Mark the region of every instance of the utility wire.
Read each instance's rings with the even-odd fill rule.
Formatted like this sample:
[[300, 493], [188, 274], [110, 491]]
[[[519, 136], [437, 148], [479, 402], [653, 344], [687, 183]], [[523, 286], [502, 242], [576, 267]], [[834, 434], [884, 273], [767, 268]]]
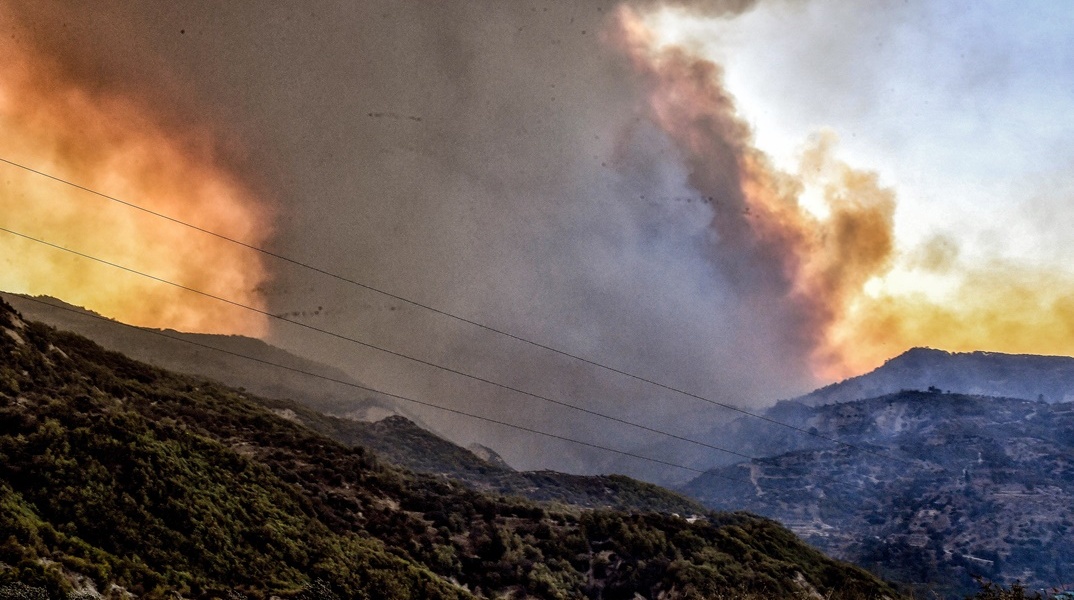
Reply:
[[[654, 463], [702, 474], [706, 471], [676, 463], [616, 449], [609, 447], [503, 421], [381, 390], [356, 383], [327, 376], [202, 343], [181, 337], [172, 336], [161, 331], [135, 326], [92, 313], [58, 305], [28, 296], [20, 296], [20, 298], [80, 315], [123, 326], [144, 333], [187, 344], [258, 363], [360, 390], [427, 407], [563, 441]], [[749, 481], [712, 473], [716, 476], [729, 481], [750, 485]]]
[[[321, 268], [198, 226], [47, 173], [1, 157], [0, 161], [7, 164], [148, 214], [263, 254], [279, 260], [432, 312], [455, 320], [562, 356], [684, 396], [714, 405], [822, 440], [870, 454], [908, 464], [913, 462], [885, 453], [880, 453], [812, 431], [730, 404], [715, 400], [577, 355], [458, 315], [375, 287]], [[711, 448], [750, 458], [734, 452], [700, 443]], [[676, 436], [671, 436], [694, 444], [699, 442]]]
[[[26, 298], [39, 303], [93, 317], [106, 322], [117, 323], [126, 327], [238, 357], [392, 398], [548, 437], [655, 463], [756, 487], [753, 482], [721, 474], [714, 469], [702, 470], [676, 463], [616, 449], [507, 422], [384, 391], [354, 383], [325, 376], [219, 348], [113, 320], [97, 315], [59, 306], [32, 298]], [[103, 264], [229, 304], [351, 342], [451, 372], [456, 371], [388, 350], [332, 332], [279, 316], [233, 301], [182, 285], [43, 240], [5, 228], [0, 227], [1, 231]], [[491, 384], [537, 398], [543, 397], [487, 380]], [[843, 482], [831, 481], [834, 485], [858, 492], [862, 486], [852, 486]], [[694, 441], [654, 429], [652, 431], [687, 441]], [[726, 451], [746, 458], [754, 464], [758, 459], [731, 451]], [[616, 421], [633, 424], [613, 417], [606, 417]], [[571, 407], [573, 406], [553, 400], [548, 401]], [[880, 453], [868, 452], [882, 458], [887, 458]], [[462, 376], [473, 377], [464, 373], [458, 372]]]
[[[288, 371], [309, 377], [395, 399], [518, 430], [632, 458], [718, 478], [724, 480], [756, 488], [755, 482], [722, 474], [715, 469], [702, 470], [677, 463], [620, 450], [491, 418], [385, 391], [350, 381], [339, 379], [214, 346], [183, 337], [173, 336], [162, 331], [133, 325], [119, 321], [91, 312], [51, 303], [41, 299], [19, 294], [20, 299], [57, 309], [66, 311], [79, 316], [92, 318], [113, 325], [118, 325], [138, 332], [197, 347], [246, 360], [263, 365]], [[830, 480], [828, 484], [859, 493], [863, 486], [851, 486], [845, 482]], [[942, 465], [938, 465], [941, 470], [948, 471]]]
[[412, 356], [338, 333], [304, 323], [251, 306], [168, 280], [53, 243], [0, 226], [0, 231], [118, 269], [206, 297], [287, 323], [394, 356], [513, 392], [628, 426], [722, 452], [750, 460], [755, 458], [745, 454], [610, 415], [531, 392], [486, 378]]

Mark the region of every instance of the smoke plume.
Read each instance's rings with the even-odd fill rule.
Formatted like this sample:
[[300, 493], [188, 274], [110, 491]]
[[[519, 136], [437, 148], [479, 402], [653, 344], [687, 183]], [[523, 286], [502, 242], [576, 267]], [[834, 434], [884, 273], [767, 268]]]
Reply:
[[[644, 18], [658, 2], [408, 2], [221, 4], [205, 0], [163, 5], [99, 6], [45, 1], [19, 8], [15, 38], [3, 36], [0, 105], [4, 151], [34, 166], [386, 290], [722, 402], [754, 406], [804, 392], [821, 380], [866, 369], [914, 344], [966, 349], [1065, 351], [1071, 285], [1009, 265], [968, 264], [956, 241], [937, 238], [921, 250], [900, 251], [893, 232], [896, 195], [874, 175], [837, 159], [835, 135], [821, 132], [808, 141], [797, 168], [781, 171], [758, 149], [717, 64], [688, 47], [663, 46]], [[10, 224], [98, 255], [376, 344], [530, 391], [686, 435], [703, 435], [728, 412], [446, 319], [419, 308], [233, 248], [2, 167], [5, 212]], [[186, 329], [262, 332], [274, 343], [340, 367], [378, 388], [623, 450], [652, 449], [667, 440], [379, 353], [255, 318], [138, 278], [117, 278], [2, 237], [5, 287], [60, 296], [126, 320]], [[616, 464], [602, 453], [415, 407], [415, 414], [459, 442], [491, 445], [515, 466], [667, 476], [631, 459]], [[945, 299], [904, 294], [877, 284], [899, 269], [947, 273], [959, 282]], [[755, 6], [746, 0], [669, 3], [701, 14], [733, 16]], [[671, 443], [660, 457], [711, 464], [713, 453]], [[261, 189], [271, 189], [278, 214], [267, 212]], [[239, 161], [229, 139], [238, 139], [247, 152]]]
[[[832, 158], [833, 135], [821, 135], [804, 151], [799, 174], [776, 171], [765, 154], [753, 147], [751, 132], [738, 115], [734, 101], [722, 86], [720, 66], [677, 47], [661, 47], [637, 13], [623, 7], [618, 14], [618, 39], [645, 81], [651, 118], [673, 140], [688, 171], [690, 186], [715, 204], [712, 226], [716, 238], [709, 254], [743, 299], [761, 298], [771, 316], [788, 335], [797, 355], [810, 356], [821, 375], [842, 369], [844, 349], [834, 346], [830, 333], [869, 279], [884, 274], [891, 265], [894, 247], [893, 220], [895, 201], [893, 192], [880, 186], [876, 174], [854, 169]], [[820, 190], [826, 215], [818, 216], [807, 209], [800, 200], [807, 186]]]
[[[0, 130], [1, 157], [252, 244], [264, 244], [269, 232], [269, 213], [242, 179], [222, 164], [211, 128], [188, 123], [179, 128], [165, 123], [158, 110], [137, 96], [72, 78], [68, 65], [37, 44], [35, 28], [14, 26], [16, 16], [0, 8], [0, 20], [10, 25], [0, 43]], [[196, 289], [258, 307], [265, 305], [258, 288], [266, 283], [268, 274], [258, 257], [227, 242], [161, 220], [8, 164], [0, 164], [0, 205], [3, 227]], [[53, 295], [134, 324], [203, 332], [265, 334], [267, 324], [262, 316], [17, 237], [0, 232], [0, 288], [9, 291]]]

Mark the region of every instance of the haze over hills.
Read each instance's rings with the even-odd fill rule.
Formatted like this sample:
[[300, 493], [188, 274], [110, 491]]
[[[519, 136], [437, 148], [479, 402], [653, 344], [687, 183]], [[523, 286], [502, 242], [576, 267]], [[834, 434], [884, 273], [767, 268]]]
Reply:
[[[741, 578], [770, 595], [824, 597], [847, 578], [766, 521], [712, 518], [695, 528], [696, 501], [623, 476], [584, 477], [510, 467], [629, 475], [679, 485], [712, 505], [750, 508], [776, 516], [842, 555], [954, 596], [974, 570], [1050, 584], [1068, 581], [1068, 507], [1070, 359], [901, 349], [924, 345], [1074, 355], [1074, 210], [1074, 144], [1074, 38], [1068, 31], [1074, 5], [933, 2], [843, 3], [742, 0], [601, 0], [579, 3], [477, 2], [235, 3], [45, 2], [0, 2], [0, 286], [60, 297], [138, 325], [260, 337], [289, 349], [296, 357], [246, 337], [176, 336], [340, 381], [340, 386], [170, 341], [96, 329], [105, 322], [66, 306], [56, 319], [126, 353], [187, 374], [167, 373], [18, 317], [0, 332], [0, 517], [0, 573], [20, 572], [54, 588], [70, 573], [151, 596], [223, 596], [227, 590], [288, 600], [321, 578], [346, 596], [507, 597], [713, 597]], [[401, 404], [353, 390], [362, 383], [399, 395]], [[877, 370], [799, 397], [819, 385], [873, 369]]]
[[[763, 416], [778, 421], [798, 424], [812, 417], [809, 407], [868, 399], [909, 390], [933, 390], [963, 394], [1023, 399], [1053, 403], [1069, 402], [1074, 396], [1074, 358], [1062, 356], [1047, 356], [976, 352], [955, 353], [927, 348], [914, 348], [888, 360], [881, 366], [867, 373], [828, 385], [791, 400], [781, 400], [761, 412]], [[701, 438], [751, 456], [763, 457], [793, 450], [828, 447], [824, 440], [744, 415], [715, 425]], [[695, 468], [705, 469], [738, 463], [740, 458], [732, 455], [707, 452], [661, 441], [641, 450], [654, 455], [676, 455], [682, 463]], [[680, 486], [687, 482], [679, 473], [653, 471], [657, 481], [665, 485]]]
[[[68, 246], [115, 251], [104, 258], [199, 287], [286, 314], [312, 314], [331, 331], [360, 331], [441, 364], [476, 365], [490, 378], [564, 397], [699, 435], [712, 425], [689, 404], [584, 366], [563, 377], [563, 359], [516, 352], [516, 344], [397, 300], [410, 298], [635, 372], [741, 405], [797, 395], [814, 387], [813, 372], [845, 373], [911, 344], [944, 342], [916, 325], [939, 310], [961, 323], [980, 320], [986, 342], [1004, 341], [985, 316], [1009, 306], [958, 302], [926, 306], [892, 286], [875, 298], [864, 284], [925, 269], [908, 260], [944, 241], [941, 264], [955, 300], [995, 277], [990, 265], [974, 265], [957, 241], [921, 227], [907, 239], [893, 216], [907, 214], [896, 177], [881, 163], [857, 162], [863, 152], [838, 146], [834, 135], [798, 136], [791, 145], [807, 162], [770, 152], [749, 111], [768, 114], [762, 97], [740, 102], [721, 53], [675, 34], [684, 21], [658, 19], [660, 2], [532, 7], [501, 3], [413, 5], [379, 1], [309, 12], [290, 6], [222, 11], [212, 2], [162, 12], [133, 5], [93, 11], [74, 3], [19, 4], [4, 12], [14, 31], [4, 41], [14, 91], [4, 110], [13, 161], [43, 169], [38, 175], [8, 164], [4, 182], [14, 229]], [[242, 315], [143, 278], [127, 287], [86, 285], [115, 275], [114, 269], [51, 258], [56, 251], [22, 239], [10, 277], [25, 289], [91, 302], [105, 314], [162, 327], [199, 323], [199, 331], [261, 332], [325, 363], [346, 354], [320, 336], [297, 336], [252, 313]], [[586, 417], [560, 421], [558, 409], [465, 382], [381, 356], [348, 373], [375, 386], [494, 407], [542, 428], [553, 423], [576, 435], [594, 431], [615, 443], [631, 436]], [[480, 441], [517, 465], [583, 470], [597, 463], [596, 454], [553, 443], [519, 444], [508, 435], [472, 438], [467, 423], [421, 415], [455, 440]], [[699, 2], [689, 19], [746, 20], [781, 3]], [[1031, 310], [1003, 311], [1032, 333], [1062, 323], [1062, 313], [1020, 322]], [[1070, 281], [1043, 286], [1026, 303], [1054, 308]], [[322, 268], [402, 295], [395, 299], [326, 279]], [[86, 202], [89, 189], [168, 217]], [[205, 229], [279, 254], [275, 259], [205, 236]], [[190, 130], [200, 134], [219, 154], [187, 147]], [[42, 32], [39, 23], [91, 23], [96, 26]], [[236, 275], [234, 286], [214, 287], [227, 278], [206, 276], [206, 266]], [[862, 21], [904, 23], [862, 9]], [[143, 148], [135, 168], [123, 148]], [[652, 444], [656, 437], [635, 436], [622, 444]], [[764, 40], [764, 36], [730, 35], [711, 39]], [[1029, 280], [1044, 281], [1031, 264], [1023, 266]], [[80, 98], [85, 104], [75, 111], [60, 98]], [[979, 266], [964, 286], [956, 273]], [[139, 39], [144, 51], [116, 52]], [[1041, 349], [1062, 351], [1063, 335]], [[358, 63], [377, 66], [355, 80]], [[836, 26], [840, 36], [864, 29]], [[91, 117], [103, 130], [80, 127]]]
[[531, 500], [559, 502], [576, 506], [612, 508], [627, 510], [652, 510], [690, 515], [705, 512], [704, 507], [694, 500], [664, 488], [620, 475], [574, 475], [551, 471], [515, 471], [492, 450], [485, 448], [465, 449], [428, 431], [402, 416], [392, 416], [372, 423], [323, 415], [291, 401], [252, 398], [277, 415], [306, 427], [347, 446], [369, 448], [388, 463], [420, 473], [449, 477], [479, 491], [525, 497]]
[[[956, 354], [917, 348], [891, 360], [876, 371], [770, 407], [763, 416], [817, 435], [809, 435], [776, 423], [743, 417], [717, 429], [706, 439], [758, 458], [746, 464], [698, 456], [692, 464], [713, 470], [684, 484], [680, 490], [709, 508], [749, 510], [776, 519], [824, 551], [949, 598], [974, 591], [973, 574], [1008, 582], [1018, 580], [1042, 587], [1064, 581], [1074, 566], [1064, 559], [1074, 553], [1064, 534], [1074, 526], [1074, 459], [1074, 423], [1070, 403], [941, 393], [938, 387], [1018, 391], [1027, 397], [1062, 393], [1074, 359], [978, 353]], [[621, 476], [584, 477], [552, 472], [517, 472], [489, 448], [463, 449], [396, 414], [372, 423], [321, 414], [302, 397], [304, 389], [273, 384], [269, 389], [296, 394], [296, 400], [248, 397], [283, 419], [302, 425], [348, 447], [371, 447], [387, 462], [418, 472], [452, 478], [475, 490], [580, 506], [697, 514], [706, 510], [691, 499]], [[100, 337], [138, 348], [128, 328], [64, 308], [38, 311], [55, 322], [69, 317]], [[142, 355], [161, 356], [195, 373], [209, 356], [189, 356], [166, 343], [163, 350], [140, 345]], [[935, 391], [904, 391], [875, 398], [826, 404], [822, 401], [886, 387], [904, 390], [917, 386]], [[225, 336], [235, 350], [283, 353], [257, 341]], [[823, 438], [838, 439], [894, 458], [887, 459], [852, 448], [836, 446]], [[721, 477], [751, 481], [752, 487], [731, 483]], [[218, 365], [202, 375], [223, 374]], [[655, 457], [670, 449], [653, 448]], [[31, 307], [41, 304], [15, 297]]]
[[[778, 424], [744, 416], [714, 429], [704, 438], [756, 458], [745, 462], [733, 457], [680, 456], [685, 463], [712, 471], [676, 488], [714, 508], [736, 506], [776, 519], [818, 547], [898, 581], [920, 583], [918, 591], [956, 599], [976, 589], [973, 574], [1011, 583], [1019, 581], [1041, 588], [1074, 583], [1074, 536], [1074, 402], [1074, 359], [1056, 356], [1015, 355], [986, 352], [952, 353], [918, 347], [892, 359], [874, 371], [820, 389], [796, 399], [777, 402], [762, 414]], [[729, 483], [725, 477], [751, 480], [752, 486]], [[829, 439], [850, 443], [863, 450], [833, 444]], [[647, 450], [656, 453], [669, 449], [667, 445]]]

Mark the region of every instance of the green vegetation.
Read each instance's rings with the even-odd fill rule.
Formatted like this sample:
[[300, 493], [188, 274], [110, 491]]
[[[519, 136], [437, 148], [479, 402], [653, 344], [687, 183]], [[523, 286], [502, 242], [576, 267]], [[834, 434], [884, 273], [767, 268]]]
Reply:
[[[178, 593], [184, 597], [403, 598], [533, 597], [538, 598], [701, 598], [800, 597], [815, 591], [832, 598], [895, 596], [890, 588], [864, 571], [826, 558], [773, 522], [743, 514], [708, 514], [695, 521], [668, 514], [544, 505], [529, 500], [479, 493], [445, 477], [411, 473], [382, 463], [363, 448], [348, 446], [281, 417], [236, 390], [160, 370], [103, 350], [83, 338], [36, 324], [23, 324], [4, 305], [0, 310], [0, 483], [0, 599], [58, 597], [95, 590], [107, 596], [159, 598]], [[622, 482], [622, 487], [642, 494], [646, 488]]]
[[1054, 589], [1052, 594], [1042, 594], [1040, 591], [1029, 593], [1024, 586], [1017, 582], [1008, 587], [976, 577], [976, 581], [981, 590], [966, 600], [1045, 600], [1049, 598], [1056, 600], [1068, 600], [1074, 596], [1071, 592], [1060, 592]]

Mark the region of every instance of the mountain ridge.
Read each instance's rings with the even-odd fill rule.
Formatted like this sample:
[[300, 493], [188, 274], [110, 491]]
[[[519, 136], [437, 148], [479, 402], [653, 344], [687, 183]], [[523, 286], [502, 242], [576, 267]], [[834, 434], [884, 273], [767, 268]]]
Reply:
[[[303, 402], [319, 412], [345, 414], [350, 418], [372, 421], [395, 414], [402, 414], [416, 420], [389, 399], [378, 397], [371, 393], [359, 395], [352, 385], [363, 385], [339, 369], [298, 356], [259, 339], [236, 335], [186, 333], [173, 330], [161, 330], [132, 326], [50, 296], [35, 297], [0, 291], [0, 298], [31, 320], [35, 320], [88, 337], [104, 347], [173, 371], [207, 377], [235, 387], [245, 388], [261, 396], [279, 398], [302, 398]], [[285, 370], [271, 365], [283, 365]]]
[[[250, 353], [255, 358], [346, 382], [345, 375], [329, 367], [293, 356], [260, 340], [236, 336], [171, 333], [162, 337], [157, 330], [146, 330], [118, 322], [52, 298], [34, 298], [0, 292], [0, 298], [7, 297], [36, 310], [32, 315], [46, 317], [48, 325], [67, 325], [71, 318], [81, 331], [90, 331], [96, 338], [111, 342], [111, 349], [133, 347], [160, 367], [182, 366], [181, 372], [217, 380], [250, 391], [252, 397], [275, 391], [257, 401], [282, 416], [346, 445], [370, 447], [389, 463], [422, 473], [450, 476], [477, 490], [588, 507], [665, 510], [687, 514], [704, 511], [697, 502], [655, 485], [618, 475], [583, 476], [547, 471], [516, 472], [489, 448], [482, 451], [491, 461], [453, 443], [421, 423], [415, 423], [410, 415], [405, 416], [392, 412], [376, 420], [355, 419], [354, 410], [341, 414], [324, 414], [325, 400], [310, 401], [307, 394], [310, 378], [284, 379], [285, 383], [295, 381], [301, 385], [259, 385], [257, 378], [266, 375], [274, 377], [284, 370], [255, 362], [256, 370], [245, 371], [238, 366], [251, 362], [227, 352]], [[214, 339], [232, 343], [222, 356], [233, 360], [222, 363], [205, 359], [222, 355], [201, 345]], [[344, 410], [341, 404], [329, 402], [326, 407]], [[282, 393], [296, 394], [281, 398]]]
[[37, 589], [58, 599], [74, 592], [117, 599], [183, 597], [212, 598], [469, 598], [480, 597], [575, 598], [694, 598], [720, 595], [747, 600], [774, 595], [844, 598], [894, 598], [893, 589], [861, 569], [826, 558], [771, 521], [743, 514], [709, 513], [692, 520], [665, 513], [567, 508], [475, 492], [445, 477], [417, 474], [385, 464], [368, 450], [336, 442], [251, 399], [250, 394], [203, 379], [172, 373], [106, 350], [83, 337], [22, 319], [4, 303], [0, 303], [0, 426], [8, 435], [0, 436], [0, 591]]
[[871, 372], [833, 383], [790, 400], [811, 406], [871, 398], [908, 389], [926, 390], [931, 388], [965, 394], [1042, 400], [1054, 403], [1074, 400], [1074, 358], [1064, 356], [1002, 353], [986, 351], [952, 352], [924, 347], [916, 347], [888, 360]]

